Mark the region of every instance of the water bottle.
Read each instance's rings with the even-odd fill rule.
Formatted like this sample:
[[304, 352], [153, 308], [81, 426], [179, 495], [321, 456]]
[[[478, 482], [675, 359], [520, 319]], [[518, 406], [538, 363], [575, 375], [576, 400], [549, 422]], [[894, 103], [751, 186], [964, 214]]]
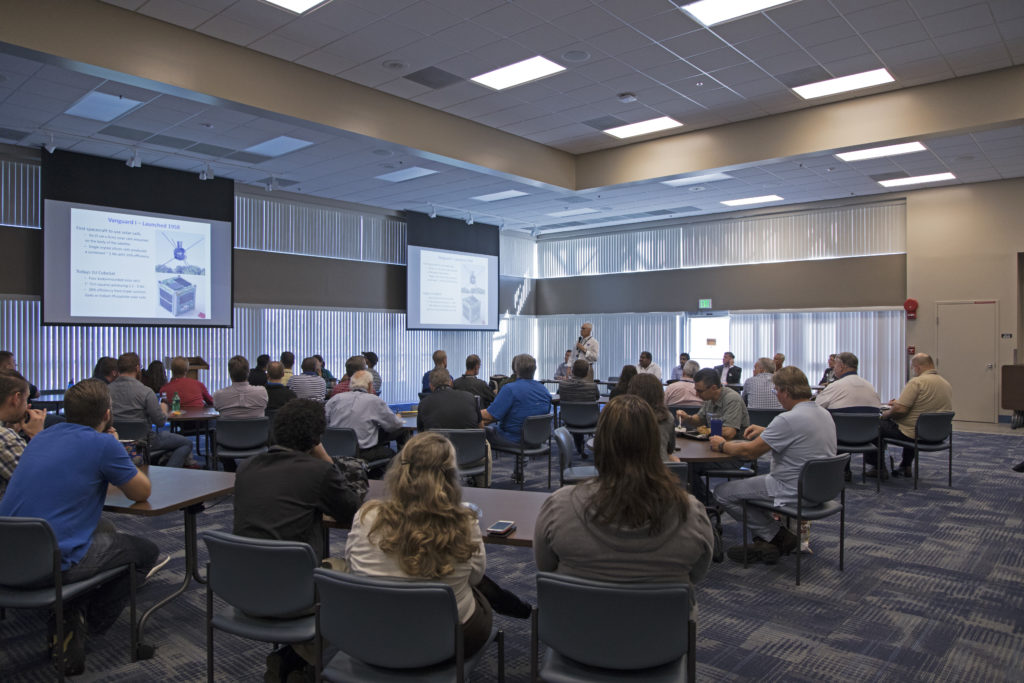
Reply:
[[74, 383], [73, 380], [69, 380], [67, 387], [68, 391], [69, 390], [73, 387]]
[[180, 401], [180, 397], [178, 393], [179, 392], [175, 392], [172, 402], [172, 412], [176, 413], [180, 412], [181, 405]]

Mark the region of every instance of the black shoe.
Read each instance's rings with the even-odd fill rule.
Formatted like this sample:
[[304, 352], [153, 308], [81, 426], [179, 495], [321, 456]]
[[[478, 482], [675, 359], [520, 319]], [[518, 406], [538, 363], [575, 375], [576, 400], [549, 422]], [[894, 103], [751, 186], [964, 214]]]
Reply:
[[1012, 467], [1013, 471], [1021, 473], [1024, 473], [1024, 461], [1022, 461]]
[[80, 608], [72, 608], [65, 611], [63, 619], [64, 642], [59, 649], [57, 642], [55, 621], [52, 614], [49, 623], [51, 654], [55, 663], [59, 661], [61, 652], [63, 649], [64, 661], [64, 676], [74, 676], [82, 674], [85, 668], [85, 642], [86, 627], [84, 614]]
[[849, 469], [844, 472], [844, 481], [847, 482], [852, 482], [852, 473]]
[[521, 619], [529, 619], [532, 612], [532, 606], [510, 591], [499, 586], [489, 577], [485, 575], [477, 586], [477, 588], [491, 606], [494, 612], [503, 615]]
[[909, 466], [900, 466], [899, 471], [900, 476], [912, 479], [914, 475], [913, 472], [913, 467], [908, 465]]
[[799, 537], [783, 525], [771, 541], [779, 550], [780, 554], [784, 555], [788, 555], [799, 547]]
[[765, 541], [759, 537], [755, 537], [753, 543], [745, 548], [741, 545], [732, 547], [727, 550], [727, 554], [729, 558], [740, 563], [744, 561], [744, 552], [746, 551], [747, 562], [753, 563], [762, 562], [769, 565], [773, 565], [778, 562], [780, 555], [780, 550], [778, 546], [771, 542]]
[[290, 647], [286, 645], [271, 652], [266, 658], [266, 671], [264, 675], [264, 683], [286, 683], [291, 673], [305, 665], [305, 661]]

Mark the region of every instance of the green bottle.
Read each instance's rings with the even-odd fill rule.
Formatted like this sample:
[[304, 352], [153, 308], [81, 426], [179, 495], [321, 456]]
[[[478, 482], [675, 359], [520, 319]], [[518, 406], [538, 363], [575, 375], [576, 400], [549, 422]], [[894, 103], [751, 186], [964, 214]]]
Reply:
[[178, 392], [175, 392], [172, 402], [172, 412], [176, 413], [180, 411], [181, 406], [180, 399]]

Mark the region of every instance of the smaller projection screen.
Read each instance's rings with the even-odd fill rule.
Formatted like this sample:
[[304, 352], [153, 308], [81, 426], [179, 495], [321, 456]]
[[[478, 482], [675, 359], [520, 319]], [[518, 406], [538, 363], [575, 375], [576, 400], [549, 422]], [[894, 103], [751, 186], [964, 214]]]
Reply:
[[408, 227], [407, 252], [407, 328], [419, 330], [498, 330], [499, 230], [497, 226], [475, 223], [471, 227], [463, 221], [446, 218], [430, 218], [424, 214], [405, 212]]

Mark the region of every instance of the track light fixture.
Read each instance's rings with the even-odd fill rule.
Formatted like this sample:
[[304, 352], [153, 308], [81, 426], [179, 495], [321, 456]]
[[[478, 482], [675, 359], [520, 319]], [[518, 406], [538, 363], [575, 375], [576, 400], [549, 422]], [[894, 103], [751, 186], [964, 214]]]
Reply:
[[49, 135], [49, 139], [48, 143], [44, 145], [44, 149], [49, 153], [52, 154], [55, 152], [56, 148], [54, 136], [51, 132]]
[[215, 179], [215, 176], [209, 163], [206, 163], [204, 167], [199, 174], [199, 179], [203, 181]]
[[273, 175], [271, 175], [270, 180], [266, 183], [265, 188], [266, 191], [271, 192], [276, 188], [276, 177]]
[[131, 157], [126, 161], [126, 165], [131, 168], [138, 168], [142, 166], [140, 154], [136, 148], [133, 152]]
[[435, 219], [437, 217], [437, 213], [436, 209], [434, 205], [430, 205], [430, 209], [429, 216], [431, 219]]
[[467, 225], [473, 225], [475, 221], [474, 220], [473, 216], [470, 212], [467, 219], [466, 220]]

